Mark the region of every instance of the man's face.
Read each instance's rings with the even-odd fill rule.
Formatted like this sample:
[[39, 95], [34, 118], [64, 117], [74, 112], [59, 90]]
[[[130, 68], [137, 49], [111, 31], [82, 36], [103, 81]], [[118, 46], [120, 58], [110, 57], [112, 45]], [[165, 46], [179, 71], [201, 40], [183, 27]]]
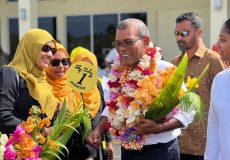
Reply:
[[198, 31], [195, 31], [192, 27], [191, 22], [187, 20], [185, 20], [181, 22], [176, 24], [175, 30], [175, 34], [177, 43], [178, 46], [181, 51], [186, 52], [186, 51], [191, 49], [195, 46], [198, 41], [197, 39], [199, 38], [198, 35]]
[[137, 34], [137, 27], [134, 23], [134, 25], [130, 25], [124, 29], [116, 31], [115, 46], [115, 47], [118, 52], [120, 56], [122, 65], [125, 65], [129, 67], [134, 68], [136, 64], [137, 65], [139, 61], [142, 57], [145, 52], [145, 50], [148, 45], [146, 41], [146, 37], [139, 37]]

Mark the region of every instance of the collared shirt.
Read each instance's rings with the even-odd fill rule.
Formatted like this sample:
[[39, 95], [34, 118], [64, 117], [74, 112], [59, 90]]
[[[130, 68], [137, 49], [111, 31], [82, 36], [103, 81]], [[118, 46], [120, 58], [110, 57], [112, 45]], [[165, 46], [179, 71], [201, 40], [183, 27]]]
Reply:
[[[180, 128], [176, 128], [178, 129], [175, 129], [168, 131], [156, 134], [151, 134], [145, 135], [144, 141], [144, 145], [148, 145], [160, 143], [167, 143], [178, 137], [181, 133], [181, 129]], [[188, 113], [177, 112], [177, 113], [172, 116], [182, 123], [184, 127], [187, 127], [192, 121], [194, 116], [194, 112]], [[156, 70], [162, 71], [169, 67], [174, 66], [170, 63], [165, 61], [160, 60], [157, 62], [157, 66]], [[107, 117], [109, 116], [109, 112], [108, 107], [106, 107], [103, 112], [102, 115]]]
[[[202, 41], [201, 41], [198, 49], [194, 55], [190, 59], [189, 57], [188, 65], [185, 77], [186, 82], [189, 75], [191, 78], [198, 77], [201, 73], [207, 64], [209, 64], [209, 68], [207, 72], [201, 80], [199, 84], [199, 88], [194, 90], [196, 93], [201, 96], [202, 99], [204, 104], [206, 121], [207, 122], [208, 113], [210, 98], [211, 85], [215, 75], [219, 72], [222, 71], [227, 68], [226, 63], [221, 60], [219, 55], [215, 52], [206, 48]], [[183, 129], [180, 139], [180, 149], [182, 154], [197, 155], [204, 155], [206, 140], [206, 130], [207, 126], [205, 123], [205, 127], [201, 126], [199, 121], [198, 120], [194, 120], [190, 126], [184, 130]], [[182, 58], [182, 55], [175, 57], [171, 62], [175, 65], [177, 66], [180, 62]]]

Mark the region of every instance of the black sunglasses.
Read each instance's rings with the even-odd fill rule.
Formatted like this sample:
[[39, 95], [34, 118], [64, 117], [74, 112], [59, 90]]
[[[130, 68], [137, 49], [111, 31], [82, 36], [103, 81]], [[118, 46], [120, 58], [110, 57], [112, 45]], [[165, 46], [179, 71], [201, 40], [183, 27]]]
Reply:
[[55, 48], [53, 48], [48, 45], [43, 45], [42, 49], [40, 49], [44, 52], [48, 53], [50, 50], [54, 56], [55, 52], [56, 54], [57, 49]]
[[183, 31], [175, 31], [175, 35], [177, 36], [181, 35], [180, 36], [186, 37], [189, 36], [189, 31], [185, 30], [181, 30]]
[[70, 58], [64, 58], [60, 60], [58, 59], [54, 59], [50, 61], [52, 62], [50, 62], [53, 67], [59, 66], [60, 62], [61, 62], [63, 66], [66, 66], [70, 64]]

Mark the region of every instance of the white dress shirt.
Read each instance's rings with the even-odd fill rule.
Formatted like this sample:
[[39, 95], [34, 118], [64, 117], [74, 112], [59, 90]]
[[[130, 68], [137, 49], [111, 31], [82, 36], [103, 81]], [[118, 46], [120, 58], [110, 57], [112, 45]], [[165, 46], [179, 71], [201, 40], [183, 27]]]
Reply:
[[[174, 139], [178, 137], [181, 133], [181, 132], [180, 128], [176, 128], [178, 129], [175, 129], [168, 131], [156, 134], [151, 134], [145, 135], [144, 141], [144, 145], [148, 145], [160, 143], [165, 143], [169, 142]], [[182, 123], [184, 127], [186, 127], [193, 121], [194, 115], [195, 112], [186, 113], [184, 112], [179, 112], [175, 114], [172, 117], [176, 118], [178, 120]], [[165, 61], [159, 60], [157, 63], [157, 68], [155, 69], [162, 71], [169, 67], [174, 66], [170, 63]], [[107, 117], [109, 116], [109, 112], [108, 107], [105, 107], [104, 112], [103, 110], [102, 116], [106, 116]], [[184, 83], [183, 86], [184, 87], [185, 87]]]

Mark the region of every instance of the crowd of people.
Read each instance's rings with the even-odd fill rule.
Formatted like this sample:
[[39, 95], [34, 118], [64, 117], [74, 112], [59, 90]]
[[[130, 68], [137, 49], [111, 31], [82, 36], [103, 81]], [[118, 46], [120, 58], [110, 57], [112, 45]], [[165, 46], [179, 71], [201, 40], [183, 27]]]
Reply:
[[[121, 21], [116, 28], [115, 41], [112, 43], [114, 48], [106, 58], [107, 72], [114, 72], [118, 63], [123, 69], [113, 77], [100, 78], [92, 90], [84, 93], [77, 92], [68, 86], [66, 72], [73, 63], [81, 61], [86, 61], [98, 69], [98, 63], [95, 54], [85, 48], [78, 46], [69, 54], [63, 45], [55, 40], [47, 31], [40, 29], [32, 29], [26, 32], [19, 43], [13, 60], [8, 64], [4, 64], [0, 69], [0, 131], [9, 135], [13, 133], [17, 125], [26, 120], [29, 115], [29, 110], [32, 105], [40, 106], [44, 107], [45, 116], [52, 120], [60, 109], [63, 100], [66, 99], [68, 108], [67, 109], [70, 113], [77, 108], [80, 101], [84, 101], [84, 106], [88, 111], [92, 124], [93, 129], [85, 141], [83, 140], [82, 125], [77, 128], [78, 132], [73, 134], [67, 144], [69, 151], [68, 157], [63, 156], [62, 159], [77, 160], [100, 160], [104, 158], [102, 150], [103, 144], [102, 139], [106, 138], [106, 146], [107, 150], [106, 159], [114, 159], [114, 150], [111, 142], [112, 138], [110, 134], [108, 125], [110, 121], [111, 110], [108, 106], [111, 101], [115, 99], [113, 106], [119, 108], [121, 101], [118, 96], [127, 97], [125, 91], [128, 87], [126, 83], [133, 75], [132, 71], [141, 66], [140, 63], [144, 62], [147, 66], [141, 76], [144, 77], [147, 72], [153, 74], [157, 72], [164, 71], [168, 68], [174, 66], [178, 66], [181, 61], [184, 54], [188, 54], [188, 65], [184, 81], [189, 77], [198, 77], [201, 73], [207, 64], [209, 64], [209, 68], [199, 84], [195, 92], [200, 95], [204, 103], [204, 107], [206, 122], [204, 127], [200, 126], [199, 120], [194, 119], [194, 112], [182, 112], [181, 108], [178, 106], [176, 111], [172, 110], [163, 120], [158, 122], [142, 117], [132, 127], [136, 135], [144, 137], [143, 142], [143, 147], [141, 150], [129, 149], [121, 146], [121, 160], [140, 160], [144, 159], [165, 160], [227, 160], [230, 149], [230, 140], [229, 136], [230, 130], [227, 123], [228, 117], [228, 91], [230, 74], [226, 64], [230, 59], [230, 18], [225, 21], [220, 31], [219, 38], [215, 46], [219, 53], [207, 48], [202, 40], [203, 30], [203, 23], [201, 17], [197, 14], [193, 12], [188, 12], [180, 15], [176, 18], [175, 29], [175, 38], [181, 54], [173, 58], [170, 63], [156, 57], [144, 58], [147, 54], [149, 48], [156, 48], [149, 45], [151, 41], [150, 33], [146, 25], [140, 20], [132, 18]], [[120, 91], [117, 96], [111, 93], [114, 89], [113, 82], [118, 82], [115, 88]], [[125, 105], [129, 106], [131, 101], [127, 98]], [[129, 98], [133, 98], [131, 93]]]

